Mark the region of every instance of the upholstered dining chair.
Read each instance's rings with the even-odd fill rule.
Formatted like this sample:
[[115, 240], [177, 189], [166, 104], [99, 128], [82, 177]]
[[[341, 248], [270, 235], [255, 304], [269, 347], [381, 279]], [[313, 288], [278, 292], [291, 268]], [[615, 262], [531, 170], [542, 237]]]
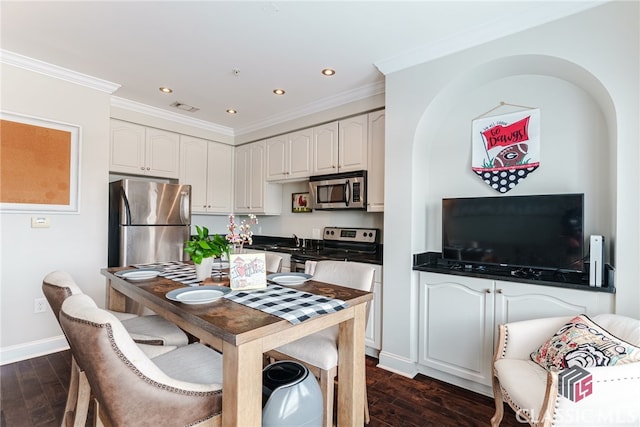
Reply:
[[577, 427], [632, 426], [640, 426], [640, 408], [638, 397], [640, 386], [640, 320], [613, 314], [599, 314], [591, 318], [584, 315], [536, 319], [509, 323], [500, 325], [497, 346], [493, 361], [493, 388], [496, 410], [491, 422], [492, 427], [500, 426], [504, 413], [503, 402], [507, 402], [514, 410], [520, 422], [527, 422], [534, 427], [550, 427], [573, 426]]
[[[138, 316], [130, 313], [110, 312], [120, 320], [133, 338], [141, 344], [154, 344], [149, 346], [141, 345], [148, 354], [160, 354], [176, 347], [188, 344], [188, 336], [175, 325], [157, 315], [145, 316]], [[73, 416], [73, 424], [79, 426], [85, 426], [90, 400], [91, 391], [84, 374], [79, 368], [73, 357], [70, 384], [62, 425], [66, 425]], [[84, 294], [70, 274], [64, 271], [55, 271], [46, 275], [42, 284], [42, 290], [58, 322], [61, 307], [63, 303], [70, 295]]]
[[278, 273], [282, 271], [283, 256], [268, 252], [265, 252], [265, 267], [267, 272], [274, 273]]
[[66, 298], [61, 307], [60, 323], [69, 341], [72, 353], [78, 365], [84, 372], [97, 401], [99, 410], [95, 417], [104, 425], [116, 426], [217, 426], [221, 424], [222, 402], [222, 355], [198, 342], [180, 347], [153, 358], [148, 357], [133, 340], [120, 321], [111, 312], [98, 308], [91, 298], [83, 294], [77, 294]]
[[[275, 360], [295, 360], [305, 365], [320, 381], [320, 386], [322, 391], [324, 408], [323, 423], [325, 427], [333, 426], [333, 417], [334, 389], [338, 366], [338, 326], [336, 325], [277, 348], [267, 353], [268, 358]], [[337, 261], [318, 261], [315, 265], [313, 280], [325, 282], [361, 290], [371, 292], [373, 287], [375, 270], [374, 266]], [[366, 388], [365, 383], [364, 397], [365, 424], [369, 424], [369, 415]], [[369, 307], [367, 307], [367, 319], [368, 317]]]

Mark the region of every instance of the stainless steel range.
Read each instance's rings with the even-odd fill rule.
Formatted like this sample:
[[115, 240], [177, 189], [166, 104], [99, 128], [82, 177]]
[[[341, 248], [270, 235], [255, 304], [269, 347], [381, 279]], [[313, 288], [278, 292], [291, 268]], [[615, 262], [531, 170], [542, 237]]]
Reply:
[[381, 263], [381, 251], [379, 247], [379, 230], [371, 228], [357, 228], [325, 227], [323, 233], [323, 237], [320, 248], [306, 248], [300, 251], [292, 253], [291, 258], [291, 271], [304, 272], [306, 261], [334, 260], [373, 263]]

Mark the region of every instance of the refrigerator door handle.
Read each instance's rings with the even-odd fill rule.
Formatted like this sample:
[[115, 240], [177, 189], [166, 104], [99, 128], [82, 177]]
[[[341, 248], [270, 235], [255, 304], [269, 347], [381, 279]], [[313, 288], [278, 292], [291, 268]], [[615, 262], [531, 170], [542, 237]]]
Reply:
[[181, 221], [184, 224], [190, 224], [190, 208], [189, 203], [190, 199], [189, 197], [189, 193], [185, 191], [181, 191], [181, 199], [180, 203], [181, 207], [180, 211]]
[[131, 225], [131, 215], [129, 203], [125, 190], [121, 186], [120, 191], [120, 196], [124, 206], [124, 210], [123, 215], [124, 218], [123, 225]]

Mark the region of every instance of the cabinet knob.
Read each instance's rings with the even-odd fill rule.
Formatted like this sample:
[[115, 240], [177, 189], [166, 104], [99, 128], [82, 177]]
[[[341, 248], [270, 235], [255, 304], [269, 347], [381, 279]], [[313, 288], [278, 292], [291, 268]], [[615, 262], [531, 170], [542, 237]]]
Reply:
[[487, 289], [489, 288], [485, 289], [485, 293], [490, 294], [491, 293], [491, 289]]
[[145, 168], [148, 170], [150, 170], [150, 167]]
[[503, 290], [502, 289], [498, 289], [497, 288], [496, 293], [501, 294], [502, 294]]
[[140, 169], [144, 171], [146, 169], [144, 167], [140, 167]]

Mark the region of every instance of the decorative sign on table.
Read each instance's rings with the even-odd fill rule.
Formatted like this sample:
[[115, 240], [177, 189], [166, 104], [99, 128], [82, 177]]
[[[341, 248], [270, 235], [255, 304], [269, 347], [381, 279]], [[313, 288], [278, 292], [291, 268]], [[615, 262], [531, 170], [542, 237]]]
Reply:
[[[500, 193], [506, 193], [540, 166], [540, 110], [524, 106], [527, 110], [495, 116], [484, 117], [487, 113], [472, 121], [472, 169], [484, 182]], [[502, 102], [497, 108], [506, 105], [513, 105]]]
[[242, 290], [266, 288], [267, 284], [266, 277], [266, 265], [264, 253], [250, 253], [246, 254], [231, 254], [229, 259], [230, 265], [229, 278], [230, 276], [230, 286], [232, 290]]

